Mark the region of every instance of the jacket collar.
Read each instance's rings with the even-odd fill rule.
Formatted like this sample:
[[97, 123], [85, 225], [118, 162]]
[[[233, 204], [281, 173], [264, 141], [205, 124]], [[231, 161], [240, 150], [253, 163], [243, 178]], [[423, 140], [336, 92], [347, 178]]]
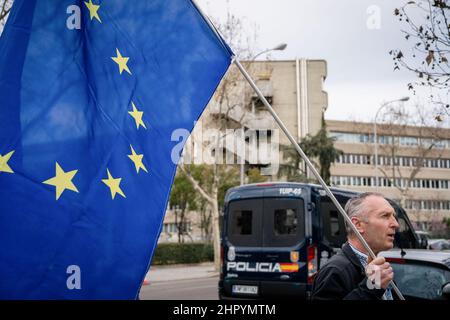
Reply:
[[[342, 252], [347, 258], [350, 262], [360, 270], [361, 274], [365, 276], [365, 271], [358, 258], [350, 246], [350, 245], [347, 241], [342, 247]], [[398, 296], [394, 290], [391, 290], [394, 300], [400, 300]]]
[[350, 246], [350, 245], [347, 241], [342, 247], [342, 251], [343, 253], [352, 264], [357, 267], [359, 271], [363, 274], [365, 274], [364, 269], [360, 262], [358, 258]]

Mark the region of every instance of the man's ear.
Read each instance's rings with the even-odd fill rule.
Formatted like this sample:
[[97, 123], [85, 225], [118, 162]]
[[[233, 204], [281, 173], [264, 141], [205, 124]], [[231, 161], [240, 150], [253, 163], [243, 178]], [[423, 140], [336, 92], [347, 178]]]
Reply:
[[350, 218], [352, 219], [351, 220], [354, 225], [361, 235], [364, 234], [364, 230], [365, 231], [363, 226], [362, 221], [359, 217], [354, 216]]

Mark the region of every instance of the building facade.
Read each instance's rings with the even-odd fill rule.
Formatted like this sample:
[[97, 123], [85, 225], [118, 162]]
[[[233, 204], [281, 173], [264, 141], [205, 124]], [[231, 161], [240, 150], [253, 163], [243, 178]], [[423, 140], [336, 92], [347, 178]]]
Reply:
[[[210, 164], [217, 160], [215, 152], [220, 151], [222, 162], [240, 167], [242, 183], [246, 183], [246, 173], [250, 168], [258, 167], [263, 174], [275, 177], [277, 167], [271, 164], [282, 161], [278, 147], [272, 152], [273, 141], [286, 145], [290, 144], [260, 100], [233, 64], [229, 71], [197, 123], [184, 148], [183, 159], [186, 164]], [[264, 95], [295, 138], [299, 140], [308, 134], [314, 134], [321, 128], [321, 118], [328, 105], [328, 95], [323, 89], [323, 83], [327, 75], [327, 65], [325, 60], [312, 60], [299, 59], [283, 61], [266, 61], [242, 62]], [[177, 241], [175, 222], [175, 210], [169, 206], [166, 215], [160, 241]], [[188, 219], [190, 223], [190, 235], [184, 239], [191, 237], [196, 240], [204, 238], [199, 227], [201, 220], [195, 213], [190, 213]], [[261, 150], [267, 149], [271, 156], [263, 156]]]
[[358, 191], [371, 192], [379, 192], [401, 204], [407, 212], [409, 217], [420, 228], [427, 230], [443, 227], [442, 220], [450, 217], [450, 129], [378, 124], [376, 129], [377, 135], [377, 143], [375, 144], [374, 124], [357, 122], [327, 120], [327, 128], [330, 136], [336, 139], [335, 146], [344, 153], [331, 168], [331, 185]]
[[[361, 192], [370, 191], [379, 192], [401, 204], [418, 228], [426, 230], [443, 227], [442, 219], [450, 217], [450, 129], [446, 129], [378, 124], [376, 144], [373, 123], [326, 120], [329, 135], [336, 139], [335, 146], [344, 153], [331, 168], [331, 185]], [[256, 139], [255, 147], [260, 150], [262, 133], [267, 132], [268, 143], [278, 129], [279, 144], [290, 145], [288, 139], [280, 132], [275, 122], [251, 88], [233, 65], [228, 75], [231, 79], [225, 85], [226, 95], [219, 88], [196, 125], [184, 148], [189, 154], [187, 163], [201, 164], [215, 162], [216, 150], [232, 155], [230, 165], [240, 165], [242, 182], [246, 184], [245, 171], [256, 166], [263, 171], [274, 159], [254, 157], [249, 153], [253, 144], [251, 132]], [[323, 83], [327, 75], [327, 66], [324, 60], [303, 60], [243, 62], [245, 66], [266, 98], [298, 142], [308, 134], [314, 135], [320, 129], [322, 115], [328, 104], [328, 95], [323, 89]], [[203, 241], [210, 236], [202, 226], [204, 220], [197, 211], [187, 214], [184, 241]], [[177, 242], [176, 210], [169, 205], [161, 235], [160, 241]], [[231, 146], [225, 142], [233, 133], [223, 135], [226, 130], [242, 130], [244, 137], [244, 153], [239, 154], [238, 138], [233, 141]], [[278, 161], [282, 161], [281, 151], [277, 149]], [[222, 135], [216, 134], [217, 129], [221, 129]], [[222, 136], [222, 140], [213, 140], [218, 136]]]
[[[277, 147], [275, 156], [279, 155], [278, 146], [273, 143], [288, 145], [289, 141], [280, 130], [272, 117], [263, 104], [236, 68], [232, 65], [227, 75], [196, 125], [186, 145], [184, 158], [190, 163], [200, 164], [215, 161], [216, 149], [223, 155], [223, 163], [236, 164], [243, 164], [244, 172], [254, 166], [264, 168], [279, 160], [261, 153], [260, 150], [266, 150], [264, 145], [268, 146], [267, 154], [271, 153], [271, 146]], [[246, 67], [265, 97], [271, 104], [278, 115], [290, 131], [299, 140], [308, 134], [314, 134], [320, 129], [322, 113], [326, 110], [328, 102], [327, 94], [323, 89], [323, 82], [326, 77], [327, 68], [325, 60], [307, 60], [302, 59], [286, 61], [266, 61], [242, 62]], [[220, 135], [215, 130], [221, 130]], [[215, 139], [220, 136], [219, 141]]]

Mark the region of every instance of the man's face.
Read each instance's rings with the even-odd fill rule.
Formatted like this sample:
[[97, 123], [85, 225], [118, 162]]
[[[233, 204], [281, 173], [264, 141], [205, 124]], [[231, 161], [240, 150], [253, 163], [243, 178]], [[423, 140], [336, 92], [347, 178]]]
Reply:
[[399, 226], [394, 209], [384, 198], [376, 196], [369, 196], [364, 201], [366, 210], [365, 213], [365, 218], [359, 220], [356, 224], [358, 229], [376, 255], [378, 252], [388, 250], [393, 248], [394, 237], [395, 233]]

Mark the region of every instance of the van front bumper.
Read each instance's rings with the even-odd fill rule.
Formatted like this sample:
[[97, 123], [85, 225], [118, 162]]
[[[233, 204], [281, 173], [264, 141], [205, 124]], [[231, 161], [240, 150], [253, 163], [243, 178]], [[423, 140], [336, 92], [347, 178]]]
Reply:
[[[219, 281], [219, 299], [227, 299], [240, 298], [246, 299], [285, 298], [292, 297], [298, 299], [307, 299], [311, 290], [311, 286], [304, 283], [280, 281], [261, 281], [237, 279], [224, 279]], [[234, 293], [232, 289], [234, 285], [254, 286], [258, 286], [258, 294], [248, 294]]]

